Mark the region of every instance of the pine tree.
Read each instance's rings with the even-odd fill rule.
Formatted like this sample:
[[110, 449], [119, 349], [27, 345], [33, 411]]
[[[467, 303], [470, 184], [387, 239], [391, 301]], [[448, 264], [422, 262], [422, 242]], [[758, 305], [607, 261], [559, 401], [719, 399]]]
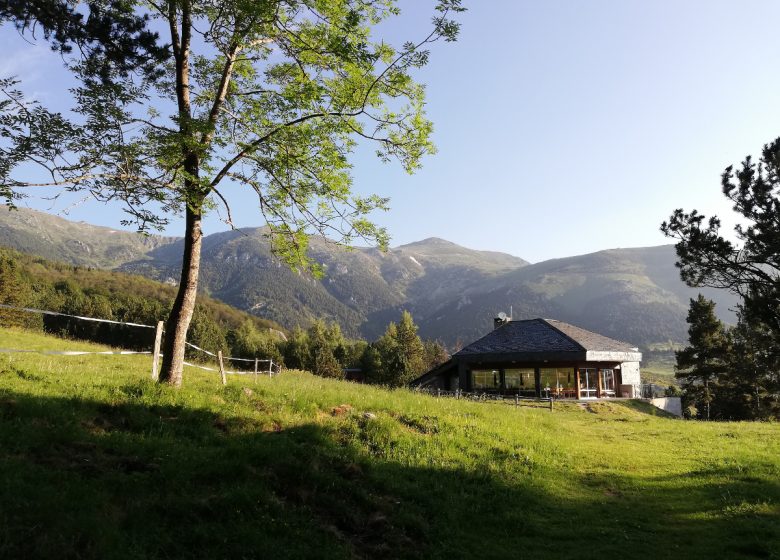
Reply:
[[427, 340], [423, 342], [424, 350], [424, 372], [429, 371], [434, 368], [445, 362], [450, 358], [443, 344], [439, 341]]
[[720, 377], [728, 371], [729, 338], [722, 322], [715, 315], [715, 303], [699, 294], [696, 300], [691, 299], [687, 321], [689, 325], [689, 346], [676, 352], [676, 378], [681, 379], [687, 402], [699, 411], [703, 408], [705, 417], [710, 420], [713, 400]]

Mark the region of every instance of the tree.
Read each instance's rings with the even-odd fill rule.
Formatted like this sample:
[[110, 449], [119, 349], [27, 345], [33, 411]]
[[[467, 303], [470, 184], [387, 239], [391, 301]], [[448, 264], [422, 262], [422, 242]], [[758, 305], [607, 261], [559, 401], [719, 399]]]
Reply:
[[[730, 165], [721, 176], [722, 193], [732, 202], [740, 222], [734, 228], [736, 243], [724, 237], [720, 232], [721, 222], [717, 216], [708, 218], [694, 210], [689, 214], [678, 208], [660, 228], [665, 235], [677, 239], [676, 250], [682, 279], [690, 286], [706, 286], [727, 289], [740, 296], [738, 328], [733, 331], [735, 353], [732, 358], [731, 379], [721, 381], [733, 390], [728, 400], [752, 401], [750, 408], [760, 414], [776, 415], [780, 405], [780, 324], [780, 185], [780, 138], [765, 146], [758, 164], [748, 155], [738, 171]], [[766, 406], [761, 410], [762, 397]]]
[[308, 330], [309, 352], [310, 362], [307, 366], [315, 375], [340, 379], [344, 377], [344, 371], [334, 355], [334, 341], [330, 339], [328, 335], [332, 332], [322, 321], [315, 321]]
[[261, 332], [252, 321], [246, 319], [238, 328], [233, 330], [228, 333], [228, 338], [230, 342], [231, 354], [241, 358], [248, 359], [258, 358], [261, 359], [270, 359], [277, 363], [282, 362], [282, 356], [277, 344], [277, 337], [272, 333], [265, 330]]
[[409, 311], [404, 311], [398, 324], [391, 322], [388, 326], [385, 334], [370, 347], [364, 355], [363, 366], [368, 378], [374, 382], [391, 386], [402, 386], [407, 384], [422, 373], [425, 369], [425, 350], [422, 342], [417, 334], [417, 328]]
[[125, 74], [140, 71], [154, 77], [160, 73], [159, 64], [166, 60], [167, 48], [159, 43], [159, 35], [149, 29], [149, 15], [136, 13], [134, 3], [123, 0], [91, 0], [85, 4], [64, 0], [0, 0], [0, 21], [10, 21], [19, 32], [34, 37], [34, 33], [39, 27], [45, 39], [51, 43], [53, 49], [65, 55], [72, 53], [75, 45], [81, 57], [102, 68], [102, 73], [108, 78], [113, 71]]
[[405, 385], [422, 373], [425, 368], [425, 352], [423, 344], [417, 333], [418, 327], [414, 322], [411, 314], [407, 311], [403, 311], [401, 319], [398, 324], [396, 337], [397, 347], [400, 353], [400, 358], [398, 361], [400, 365], [400, 371], [397, 372], [394, 381], [399, 385]]
[[[165, 226], [172, 211], [185, 214], [184, 248], [179, 290], [167, 322], [160, 381], [181, 385], [186, 334], [195, 308], [202, 238], [201, 223], [204, 211], [219, 204], [226, 213], [225, 221], [233, 224], [225, 187], [243, 187], [255, 193], [277, 254], [294, 267], [313, 266], [305, 254], [310, 234], [333, 235], [340, 244], [362, 238], [387, 246], [387, 233], [366, 218], [374, 209], [386, 209], [388, 200], [375, 196], [362, 197], [352, 194], [349, 157], [360, 139], [375, 143], [381, 160], [397, 159], [409, 173], [418, 168], [422, 157], [434, 149], [430, 141], [432, 126], [424, 113], [424, 88], [412, 80], [412, 73], [429, 61], [428, 45], [438, 40], [454, 41], [459, 27], [449, 16], [461, 10], [460, 0], [438, 0], [431, 33], [417, 43], [407, 42], [397, 49], [371, 36], [376, 25], [399, 12], [393, 0], [258, 0], [214, 2], [205, 0], [163, 0], [108, 2], [162, 23], [168, 34], [161, 74], [134, 72], [110, 63], [111, 51], [97, 48], [89, 56], [69, 62], [80, 84], [75, 90], [74, 123], [31, 103], [8, 80], [0, 85], [5, 100], [0, 103], [0, 138], [7, 138], [0, 162], [1, 195], [11, 201], [26, 187], [44, 184], [85, 191], [100, 201], [121, 201], [139, 230]], [[36, 184], [14, 175], [22, 162], [37, 162], [51, 179]]]
[[426, 340], [423, 342], [424, 352], [424, 364], [423, 368], [424, 372], [429, 371], [445, 362], [449, 359], [449, 355], [446, 350], [445, 346], [439, 341]]
[[[27, 304], [27, 300], [29, 296], [29, 287], [22, 279], [16, 262], [10, 257], [4, 254], [0, 253], [0, 304], [18, 307]], [[26, 326], [29, 322], [29, 315], [24, 313], [8, 309], [0, 308], [0, 326]]]
[[724, 325], [715, 315], [715, 303], [700, 295], [695, 299], [691, 299], [687, 318], [689, 339], [689, 346], [676, 352], [675, 377], [682, 380], [686, 398], [698, 410], [704, 409], [706, 418], [711, 419], [711, 408], [715, 386], [722, 375], [728, 371], [729, 363], [728, 358], [730, 351], [727, 334]]
[[286, 367], [294, 369], [306, 369], [310, 362], [309, 343], [306, 333], [299, 327], [295, 327], [288, 338], [284, 346], [284, 360]]
[[748, 309], [744, 309], [740, 312], [738, 324], [731, 331], [730, 373], [721, 380], [723, 388], [722, 400], [727, 417], [738, 419], [761, 419], [780, 418], [780, 348], [774, 343], [776, 334], [768, 330], [764, 322], [751, 320]]
[[676, 249], [682, 280], [692, 287], [705, 286], [728, 289], [742, 298], [744, 305], [758, 304], [753, 311], [753, 319], [763, 321], [775, 332], [780, 334], [780, 222], [777, 218], [780, 213], [780, 138], [764, 146], [760, 162], [756, 165], [750, 156], [746, 157], [739, 171], [730, 166], [722, 174], [722, 192], [733, 204], [733, 209], [740, 215], [740, 222], [733, 229], [740, 246], [720, 234], [721, 221], [716, 215], [708, 219], [694, 210], [689, 214], [678, 208], [660, 228], [664, 234], [677, 240]]

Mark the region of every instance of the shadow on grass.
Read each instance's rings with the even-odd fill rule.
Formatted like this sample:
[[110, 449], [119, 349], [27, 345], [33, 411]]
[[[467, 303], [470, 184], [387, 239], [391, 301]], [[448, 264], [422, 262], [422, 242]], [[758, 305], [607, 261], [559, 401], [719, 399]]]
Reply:
[[[88, 399], [45, 398], [7, 391], [0, 393], [0, 558], [647, 558], [682, 557], [777, 558], [779, 537], [776, 516], [780, 490], [776, 480], [713, 469], [692, 473], [692, 480], [677, 478], [642, 479], [630, 476], [573, 476], [516, 458], [485, 455], [487, 463], [512, 462], [510, 474], [403, 465], [387, 459], [380, 442], [393, 440], [375, 420], [356, 417], [284, 428], [270, 416], [254, 419], [183, 407], [147, 405], [132, 401], [142, 396], [129, 386], [122, 400], [113, 405]], [[568, 481], [576, 491], [569, 496], [552, 490], [549, 481]]]

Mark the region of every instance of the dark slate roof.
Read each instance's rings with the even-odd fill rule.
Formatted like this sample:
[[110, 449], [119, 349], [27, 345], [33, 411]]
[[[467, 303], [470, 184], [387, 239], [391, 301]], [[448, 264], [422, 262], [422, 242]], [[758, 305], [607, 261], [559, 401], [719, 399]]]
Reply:
[[551, 319], [543, 319], [543, 321], [573, 340], [588, 351], [611, 352], [637, 352], [638, 348], [631, 344], [613, 339], [584, 329], [567, 323]]
[[510, 321], [494, 330], [490, 333], [459, 351], [453, 356], [473, 356], [483, 354], [500, 354], [603, 351], [618, 352], [635, 352], [636, 348], [629, 344], [612, 339], [560, 321], [539, 318], [530, 320]]

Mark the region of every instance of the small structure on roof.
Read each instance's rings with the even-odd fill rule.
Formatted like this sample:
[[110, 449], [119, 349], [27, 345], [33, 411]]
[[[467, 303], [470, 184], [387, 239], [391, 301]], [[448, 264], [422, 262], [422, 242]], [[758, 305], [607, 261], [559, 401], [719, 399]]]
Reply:
[[514, 321], [499, 316], [492, 332], [455, 353], [450, 360], [428, 372], [412, 382], [412, 386], [432, 389], [455, 390], [470, 392], [493, 392], [530, 397], [544, 397], [584, 399], [637, 396], [640, 383], [639, 363], [642, 357], [637, 347], [560, 321], [542, 318]]

